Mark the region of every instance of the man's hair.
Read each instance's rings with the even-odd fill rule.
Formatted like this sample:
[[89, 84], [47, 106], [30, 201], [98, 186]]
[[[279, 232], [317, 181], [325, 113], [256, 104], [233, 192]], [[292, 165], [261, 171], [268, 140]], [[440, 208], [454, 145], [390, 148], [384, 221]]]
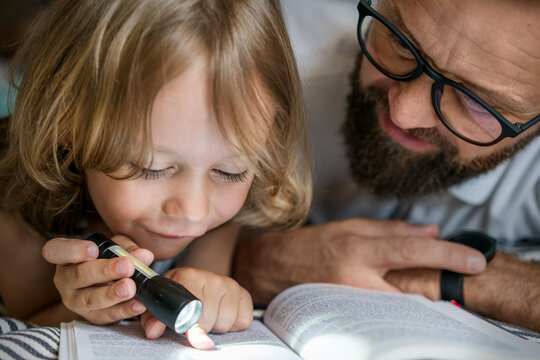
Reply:
[[235, 220], [258, 227], [297, 225], [305, 219], [311, 201], [311, 185], [306, 128], [297, 68], [278, 0], [138, 0], [120, 1], [102, 0], [60, 0], [53, 3], [44, 17], [35, 27], [15, 59], [22, 76], [9, 128], [8, 146], [0, 162], [0, 193], [3, 211], [18, 211], [38, 230], [55, 233], [69, 233], [83, 211], [91, 207], [86, 190], [84, 171], [89, 169], [110, 174], [133, 158], [137, 166], [127, 178], [136, 177], [151, 158], [150, 112], [158, 92], [168, 82], [179, 75], [195, 61], [206, 61], [212, 99], [220, 130], [228, 141], [234, 137], [237, 151], [247, 154], [255, 173], [254, 181], [244, 207]]

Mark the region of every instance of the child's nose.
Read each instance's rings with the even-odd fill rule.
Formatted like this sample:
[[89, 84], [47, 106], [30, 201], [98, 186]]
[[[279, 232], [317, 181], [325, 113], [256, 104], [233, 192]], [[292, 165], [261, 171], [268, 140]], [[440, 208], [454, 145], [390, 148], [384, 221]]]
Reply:
[[200, 222], [209, 215], [210, 208], [208, 191], [204, 185], [195, 181], [183, 181], [182, 183], [177, 185], [177, 186], [162, 204], [162, 209], [165, 214], [172, 217], [179, 217], [186, 221], [195, 223]]

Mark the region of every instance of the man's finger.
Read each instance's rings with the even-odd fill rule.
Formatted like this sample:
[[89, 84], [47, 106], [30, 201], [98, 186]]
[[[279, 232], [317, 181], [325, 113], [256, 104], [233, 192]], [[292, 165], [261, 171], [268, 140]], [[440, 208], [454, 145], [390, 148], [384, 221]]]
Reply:
[[425, 268], [444, 269], [466, 274], [476, 274], [482, 272], [486, 266], [486, 260], [482, 253], [477, 250], [467, 246], [446, 241], [423, 237], [407, 237], [399, 239], [392, 238], [380, 239], [375, 240], [373, 246], [377, 248], [375, 253], [386, 267], [390, 269], [421, 268]]
[[386, 274], [384, 279], [406, 293], [414, 293], [423, 295], [432, 300], [440, 300], [440, 279], [441, 271], [432, 269], [408, 269], [404, 270], [391, 271]]
[[372, 272], [366, 271], [360, 276], [350, 277], [340, 282], [340, 284], [357, 287], [368, 289], [395, 293], [399, 293], [401, 292], [398, 288], [393, 285], [389, 283], [376, 272]]
[[343, 229], [352, 233], [355, 233], [365, 237], [377, 237], [400, 236], [436, 237], [437, 237], [439, 230], [437, 225], [413, 225], [403, 221], [397, 220], [380, 220], [357, 218], [352, 218], [339, 222]]
[[213, 349], [215, 345], [212, 339], [208, 335], [204, 329], [198, 324], [196, 324], [186, 332], [186, 336], [189, 342], [194, 348], [202, 350], [209, 350]]

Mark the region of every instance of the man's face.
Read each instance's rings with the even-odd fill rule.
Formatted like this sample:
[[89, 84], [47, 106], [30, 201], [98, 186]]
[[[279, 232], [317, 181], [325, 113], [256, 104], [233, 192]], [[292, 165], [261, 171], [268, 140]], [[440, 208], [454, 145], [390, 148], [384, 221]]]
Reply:
[[[397, 82], [385, 76], [364, 57], [359, 59], [353, 77], [353, 91], [349, 100], [349, 115], [343, 130], [354, 175], [360, 184], [372, 188], [377, 195], [388, 196], [412, 197], [442, 190], [493, 168], [528, 143], [538, 131], [538, 125], [516, 138], [508, 138], [490, 147], [480, 147], [463, 141], [449, 131], [438, 118], [431, 103], [431, 87], [434, 81], [425, 74], [410, 82]], [[484, 99], [509, 120], [520, 119], [525, 122], [540, 113], [540, 36], [540, 27], [535, 20], [540, 16], [540, 3], [532, 0], [509, 1], [501, 0], [467, 0], [456, 2], [440, 0], [381, 0], [377, 9], [412, 41], [432, 67], [448, 78], [463, 85]]]

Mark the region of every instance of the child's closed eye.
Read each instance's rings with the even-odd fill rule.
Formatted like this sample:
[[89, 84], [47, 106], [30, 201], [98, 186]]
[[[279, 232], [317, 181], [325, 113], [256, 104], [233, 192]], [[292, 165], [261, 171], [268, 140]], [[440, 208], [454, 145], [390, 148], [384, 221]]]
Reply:
[[[221, 170], [215, 169], [211, 171], [216, 175], [217, 175], [218, 179], [228, 182], [237, 183], [246, 181], [248, 178], [249, 172], [248, 170], [238, 173], [232, 173]], [[143, 178], [149, 180], [155, 180], [160, 179], [168, 175], [172, 168], [156, 169], [142, 168], [140, 173]]]
[[235, 183], [239, 182], [243, 182], [247, 180], [248, 178], [249, 171], [247, 170], [244, 171], [239, 173], [231, 173], [216, 169], [214, 169], [213, 172], [216, 175], [221, 179], [226, 181]]
[[156, 180], [162, 178], [167, 175], [168, 175], [169, 171], [173, 171], [171, 167], [163, 169], [154, 169], [142, 168], [140, 172], [141, 176], [145, 179], [152, 180]]

